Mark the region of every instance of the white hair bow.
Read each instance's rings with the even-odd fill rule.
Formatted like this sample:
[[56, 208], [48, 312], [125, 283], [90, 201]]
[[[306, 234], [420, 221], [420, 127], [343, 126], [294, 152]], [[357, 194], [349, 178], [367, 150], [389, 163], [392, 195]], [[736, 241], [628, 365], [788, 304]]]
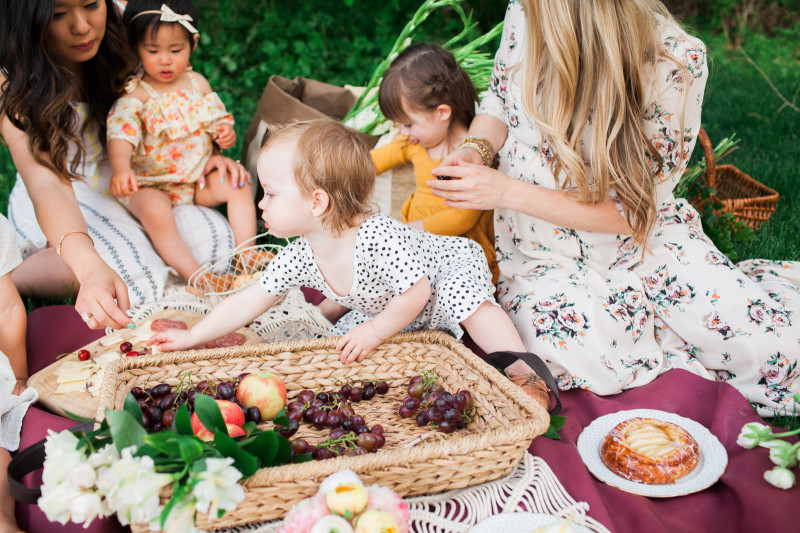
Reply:
[[148, 14], [159, 14], [161, 22], [176, 22], [180, 24], [192, 34], [197, 34], [198, 30], [189, 22], [193, 21], [192, 17], [188, 15], [181, 15], [176, 13], [164, 3], [162, 5], [160, 10], [154, 10], [142, 11], [131, 18], [131, 22], [140, 16]]

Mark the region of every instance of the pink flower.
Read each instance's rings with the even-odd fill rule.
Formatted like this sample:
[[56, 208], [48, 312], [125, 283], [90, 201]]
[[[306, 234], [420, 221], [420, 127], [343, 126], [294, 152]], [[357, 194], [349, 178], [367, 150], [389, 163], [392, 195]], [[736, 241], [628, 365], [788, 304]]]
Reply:
[[407, 503], [394, 492], [390, 489], [373, 485], [367, 488], [368, 496], [367, 510], [382, 510], [391, 514], [396, 520], [399, 527], [399, 533], [408, 533], [410, 516]]
[[317, 521], [324, 516], [330, 514], [327, 507], [325, 495], [319, 495], [314, 497], [305, 499], [295, 505], [289, 512], [284, 519], [279, 529], [279, 533], [308, 533]]

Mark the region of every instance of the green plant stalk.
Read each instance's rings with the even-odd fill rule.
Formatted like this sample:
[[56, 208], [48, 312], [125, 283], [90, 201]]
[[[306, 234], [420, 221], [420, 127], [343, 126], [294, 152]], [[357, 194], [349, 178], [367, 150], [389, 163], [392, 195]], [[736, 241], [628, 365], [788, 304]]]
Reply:
[[[686, 197], [692, 184], [704, 173], [707, 167], [707, 162], [704, 156], [699, 162], [685, 170], [674, 190], [673, 193], [676, 198]], [[716, 160], [719, 161], [731, 152], [741, 140], [736, 138], [736, 134], [734, 133], [729, 137], [725, 137], [714, 147], [713, 152]]]
[[460, 4], [460, 0], [428, 0], [423, 3], [395, 41], [394, 45], [386, 58], [377, 66], [363, 92], [344, 119], [345, 124], [370, 108], [376, 117], [368, 123], [357, 127], [362, 131], [374, 135], [386, 121], [377, 106], [378, 95], [377, 88], [382, 81], [384, 73], [400, 52], [411, 44], [415, 30], [436, 8], [447, 6], [452, 7], [458, 14], [463, 25], [462, 31], [444, 44], [445, 48], [451, 49], [456, 60], [467, 73], [479, 93], [487, 89], [489, 85], [494, 61], [488, 54], [475, 51], [493, 39], [502, 31], [503, 24], [499, 23], [487, 33], [457, 48], [455, 45], [478, 26], [464, 11]]

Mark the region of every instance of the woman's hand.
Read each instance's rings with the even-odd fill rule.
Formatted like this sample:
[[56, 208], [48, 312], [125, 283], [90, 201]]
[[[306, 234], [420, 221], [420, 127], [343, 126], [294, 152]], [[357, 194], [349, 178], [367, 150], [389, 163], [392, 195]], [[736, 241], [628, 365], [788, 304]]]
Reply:
[[353, 327], [350, 331], [343, 335], [337, 344], [336, 349], [342, 352], [341, 357], [341, 362], [345, 364], [363, 360], [370, 352], [383, 342], [383, 339], [379, 337], [375, 331], [371, 320]]
[[[97, 329], [105, 327], [120, 328], [134, 325], [126, 313], [130, 306], [127, 287], [121, 277], [96, 256], [97, 261], [92, 261], [91, 265], [82, 265], [81, 271], [75, 273], [80, 286], [75, 306], [76, 311], [83, 317], [88, 317], [87, 324], [91, 329]], [[93, 259], [87, 257], [87, 261]]]
[[220, 183], [224, 183], [226, 179], [230, 179], [234, 189], [242, 187], [247, 183], [251, 183], [251, 176], [244, 166], [237, 162], [227, 157], [217, 154], [211, 156], [204, 170], [203, 175], [198, 181], [198, 185], [202, 190], [205, 186], [205, 176], [215, 171], [219, 171], [219, 177]]
[[16, 378], [15, 385], [11, 395], [19, 396], [27, 387], [26, 383], [28, 378]]
[[[452, 179], [441, 179], [431, 180], [427, 182], [433, 193], [446, 199], [445, 204], [451, 207], [466, 209], [489, 210], [504, 207], [504, 197], [506, 192], [516, 181], [501, 172], [482, 165], [456, 160], [453, 165], [444, 166], [445, 162], [431, 171], [436, 176], [447, 176]], [[458, 152], [451, 155], [456, 156]]]
[[149, 346], [156, 345], [159, 350], [164, 351], [172, 351], [189, 349], [195, 345], [192, 338], [191, 330], [173, 329], [168, 329], [152, 336], [145, 343]]

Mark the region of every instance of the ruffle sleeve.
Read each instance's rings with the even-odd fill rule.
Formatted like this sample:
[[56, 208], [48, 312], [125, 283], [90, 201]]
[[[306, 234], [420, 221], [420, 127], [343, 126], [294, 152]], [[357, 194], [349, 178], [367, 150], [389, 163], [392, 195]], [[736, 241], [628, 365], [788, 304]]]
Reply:
[[205, 95], [203, 99], [204, 103], [200, 112], [200, 119], [204, 126], [206, 131], [214, 137], [216, 134], [216, 128], [220, 125], [227, 124], [234, 127], [234, 119], [232, 114], [228, 112], [224, 104], [221, 100], [216, 92], [212, 92]]
[[107, 139], [122, 139], [131, 143], [134, 147], [138, 147], [142, 139], [142, 110], [144, 105], [141, 100], [133, 97], [122, 97], [115, 102], [112, 107], [107, 118]]

